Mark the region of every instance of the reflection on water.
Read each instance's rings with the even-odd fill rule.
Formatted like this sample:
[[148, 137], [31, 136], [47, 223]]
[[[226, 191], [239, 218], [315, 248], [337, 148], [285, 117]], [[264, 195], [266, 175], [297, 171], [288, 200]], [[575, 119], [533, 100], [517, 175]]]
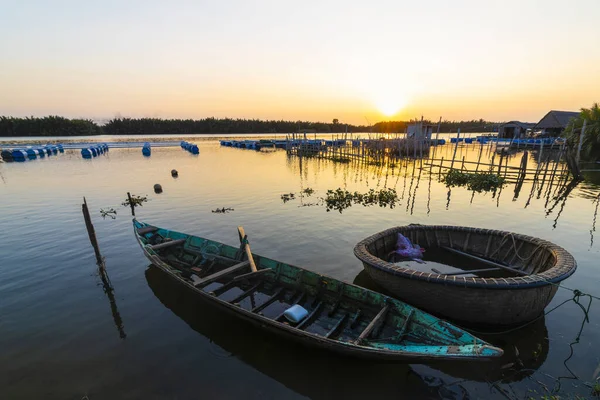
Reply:
[[[422, 178], [427, 180], [427, 191], [426, 214], [430, 213], [432, 181], [437, 183], [438, 191], [443, 185], [443, 179], [449, 170], [447, 157], [451, 148], [447, 146], [439, 146], [446, 149], [439, 150], [440, 159], [423, 162], [423, 159], [399, 159], [388, 157], [383, 162], [373, 163], [358, 159], [348, 163], [340, 163], [327, 159], [288, 155], [286, 165], [300, 177], [300, 186], [303, 187], [311, 169], [319, 176], [331, 169], [337, 182], [342, 182], [341, 188], [330, 187], [328, 190], [334, 191], [335, 197], [330, 195], [318, 197], [328, 210], [333, 209], [341, 212], [355, 204], [371, 205], [378, 204], [382, 207], [389, 205], [390, 201], [383, 201], [367, 203], [356, 199], [358, 192], [350, 193], [349, 187], [361, 183], [372, 191], [383, 191], [391, 189], [400, 193], [399, 199], [405, 201], [405, 209], [408, 214], [413, 215], [418, 191]], [[562, 150], [546, 151], [546, 160], [535, 167], [517, 171], [520, 166], [527, 166], [525, 159], [532, 158], [531, 162], [535, 162], [536, 152], [519, 151], [512, 149], [508, 152], [503, 151], [498, 165], [494, 164], [495, 154], [492, 154], [491, 165], [481, 158], [485, 153], [483, 145], [479, 148], [471, 146], [472, 151], [466, 150], [456, 167], [467, 173], [496, 173], [503, 177], [508, 184], [513, 186], [512, 202], [517, 202], [524, 186], [530, 190], [522, 208], [528, 208], [533, 201], [543, 201], [546, 217], [556, 213], [552, 227], [556, 228], [558, 221], [573, 190], [581, 185], [581, 181], [572, 179], [564, 162], [561, 161]], [[495, 207], [499, 208], [504, 185], [501, 185], [488, 193], [471, 190], [469, 205], [473, 203], [475, 196], [490, 196], [494, 201]], [[581, 192], [581, 196], [595, 199], [598, 194], [598, 186], [588, 184]], [[445, 209], [451, 206], [453, 188], [447, 187]], [[402, 188], [397, 187], [402, 177]], [[454, 188], [458, 190], [464, 192], [464, 188]], [[284, 202], [294, 199], [287, 197]], [[508, 167], [516, 169], [509, 171]]]
[[[521, 182], [508, 166], [520, 167], [524, 151], [509, 150], [499, 171], [510, 183], [495, 193], [476, 193], [460, 186], [449, 190], [439, 180], [452, 159], [454, 146], [434, 147], [431, 160], [402, 159], [376, 163], [336, 163], [324, 159], [286, 156], [285, 150], [262, 152], [220, 147], [217, 140], [198, 140], [201, 154], [195, 157], [179, 148], [157, 148], [145, 159], [138, 149], [113, 149], [103, 157], [84, 161], [77, 151], [66, 150], [64, 155], [18, 163], [0, 163], [0, 258], [0, 398], [153, 398], [193, 398], [200, 388], [212, 398], [269, 397], [434, 397], [507, 398], [487, 382], [494, 382], [524, 398], [533, 390], [541, 391], [539, 381], [553, 388], [552, 377], [569, 376], [563, 362], [572, 353], [569, 346], [581, 325], [581, 309], [570, 302], [521, 332], [481, 337], [506, 349], [502, 364], [397, 365], [375, 364], [338, 358], [298, 348], [207, 310], [190, 298], [181, 299], [178, 288], [162, 290], [162, 280], [155, 281], [136, 242], [132, 234], [129, 209], [120, 205], [128, 192], [148, 196], [148, 202], [135, 210], [141, 220], [230, 244], [237, 244], [237, 226], [243, 224], [257, 253], [365, 286], [361, 266], [351, 249], [361, 239], [389, 227], [413, 223], [461, 225], [513, 231], [547, 239], [568, 249], [578, 261], [578, 270], [564, 284], [590, 294], [597, 292], [599, 248], [594, 238], [600, 193], [593, 177], [576, 185], [565, 176], [564, 165], [551, 151], [528, 151], [526, 176]], [[594, 305], [568, 365], [581, 380], [592, 381], [600, 361], [595, 348], [600, 338], [599, 310]], [[399, 197], [395, 208], [355, 205], [340, 212], [326, 212], [318, 200], [337, 187], [353, 193], [394, 189]], [[493, 157], [497, 173], [500, 156], [493, 146], [458, 145], [455, 166], [469, 170], [488, 171]], [[80, 198], [85, 195], [94, 208], [90, 210], [110, 278], [98, 280], [94, 258], [81, 217]], [[562, 390], [590, 395], [584, 385], [564, 381]], [[559, 291], [547, 310], [572, 297], [571, 293]], [[117, 219], [100, 218], [100, 209], [116, 209]], [[284, 203], [280, 198], [283, 193], [296, 193], [295, 198]], [[155, 195], [151, 187], [159, 182], [164, 193]], [[235, 209], [229, 213], [212, 213], [222, 207]], [[172, 168], [180, 171], [177, 179], [170, 177]], [[315, 191], [309, 196], [303, 191], [308, 188]], [[96, 285], [101, 281], [105, 294]]]
[[191, 291], [185, 289], [158, 268], [150, 266], [145, 273], [148, 284], [158, 299], [168, 308], [196, 331], [207, 338], [219, 348], [214, 350], [225, 356], [234, 356], [261, 372], [275, 379], [294, 391], [310, 398], [319, 399], [342, 398], [370, 398], [373, 394], [373, 388], [377, 387], [377, 394], [383, 398], [395, 398], [402, 395], [406, 398], [438, 398], [406, 364], [373, 362], [359, 360], [352, 358], [333, 356], [329, 353], [308, 348], [283, 340], [278, 337], [224, 314], [215, 312], [213, 308]]
[[[545, 362], [550, 346], [544, 317], [522, 329], [501, 335], [477, 333], [480, 338], [504, 350], [503, 356], [484, 363], [470, 363], [460, 362], [449, 364], [431, 364], [431, 366], [453, 377], [481, 382], [491, 382], [500, 381], [507, 383], [520, 381], [534, 373]], [[363, 270], [356, 277], [352, 283], [373, 290], [385, 293], [385, 290], [372, 281], [368, 274]]]
[[98, 265], [98, 273], [101, 279], [102, 283], [103, 290], [107, 297], [109, 301], [111, 312], [115, 326], [118, 332], [121, 339], [125, 339], [127, 335], [126, 334], [124, 328], [122, 319], [117, 306], [116, 300], [114, 294], [114, 289], [111, 282], [108, 274], [105, 267], [104, 263]]

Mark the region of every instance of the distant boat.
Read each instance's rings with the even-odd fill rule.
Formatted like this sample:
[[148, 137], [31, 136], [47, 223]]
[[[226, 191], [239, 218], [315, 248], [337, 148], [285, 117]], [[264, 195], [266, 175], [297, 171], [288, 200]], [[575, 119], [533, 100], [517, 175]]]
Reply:
[[[494, 230], [453, 226], [408, 225], [388, 229], [366, 238], [355, 246], [354, 253], [363, 263], [365, 270], [376, 283], [397, 297], [428, 311], [457, 322], [479, 325], [515, 325], [524, 323], [539, 317], [555, 295], [559, 283], [575, 272], [577, 266], [574, 257], [564, 249], [545, 240], [515, 233]], [[425, 248], [426, 264], [413, 265], [409, 262], [388, 262], [388, 256], [394, 249], [399, 232], [413, 243]], [[427, 253], [447, 252], [465, 266], [457, 271], [438, 271], [438, 264], [427, 261]]]
[[[222, 312], [229, 313], [264, 329], [315, 347], [357, 357], [411, 361], [468, 359], [481, 360], [501, 356], [503, 352], [463, 330], [400, 301], [372, 291], [291, 265], [250, 253], [246, 237], [240, 228], [241, 247], [237, 248], [214, 241], [152, 226], [133, 219], [133, 224], [136, 237], [147, 258], [170, 278], [180, 283], [182, 290], [190, 290]], [[292, 309], [304, 310], [295, 323]]]

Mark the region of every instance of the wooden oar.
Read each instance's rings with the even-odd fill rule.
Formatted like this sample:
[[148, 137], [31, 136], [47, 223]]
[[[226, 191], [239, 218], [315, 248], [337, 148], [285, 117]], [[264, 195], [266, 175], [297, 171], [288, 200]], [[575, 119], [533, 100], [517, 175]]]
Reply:
[[244, 229], [242, 226], [238, 226], [238, 231], [240, 239], [240, 244], [244, 245], [244, 249], [253, 272], [257, 272], [257, 268], [253, 259], [253, 258], [250, 247], [247, 241], [247, 237], [245, 233]]
[[445, 246], [440, 246], [444, 249], [453, 253], [457, 254], [479, 261], [483, 263], [509, 271], [523, 276], [529, 276], [530, 274], [495, 262], [486, 259], [467, 253]]

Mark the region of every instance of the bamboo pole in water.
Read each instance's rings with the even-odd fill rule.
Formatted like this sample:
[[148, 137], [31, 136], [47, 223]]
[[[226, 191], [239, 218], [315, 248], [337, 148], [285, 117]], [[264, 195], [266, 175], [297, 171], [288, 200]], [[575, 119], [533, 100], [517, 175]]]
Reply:
[[458, 146], [460, 135], [460, 128], [458, 128], [457, 132], [457, 136], [455, 145], [454, 152], [451, 164], [450, 169], [452, 169], [454, 164], [455, 159]]
[[132, 216], [135, 216], [135, 206], [132, 198], [130, 192], [127, 192], [128, 199], [131, 210]]
[[93, 247], [95, 254], [98, 265], [103, 265], [103, 259], [101, 254], [99, 248], [96, 235], [95, 230], [91, 221], [91, 218], [88, 207], [85, 197], [83, 199], [82, 210], [86, 227], [90, 241]]

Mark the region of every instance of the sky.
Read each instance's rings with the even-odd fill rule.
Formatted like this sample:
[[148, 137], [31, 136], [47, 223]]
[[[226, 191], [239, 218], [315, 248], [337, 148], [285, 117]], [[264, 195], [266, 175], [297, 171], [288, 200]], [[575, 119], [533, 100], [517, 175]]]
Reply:
[[421, 117], [454, 120], [469, 119], [539, 121], [548, 110], [578, 110], [600, 100], [600, 0], [557, 1], [553, 0], [457, 0], [269, 1], [265, 0], [157, 1], [56, 1], [0, 0], [0, 115], [25, 116], [61, 115], [74, 118], [110, 119], [116, 116], [133, 117], [188, 118], [223, 117], [323, 121], [328, 122], [335, 118], [348, 123], [361, 124]]

